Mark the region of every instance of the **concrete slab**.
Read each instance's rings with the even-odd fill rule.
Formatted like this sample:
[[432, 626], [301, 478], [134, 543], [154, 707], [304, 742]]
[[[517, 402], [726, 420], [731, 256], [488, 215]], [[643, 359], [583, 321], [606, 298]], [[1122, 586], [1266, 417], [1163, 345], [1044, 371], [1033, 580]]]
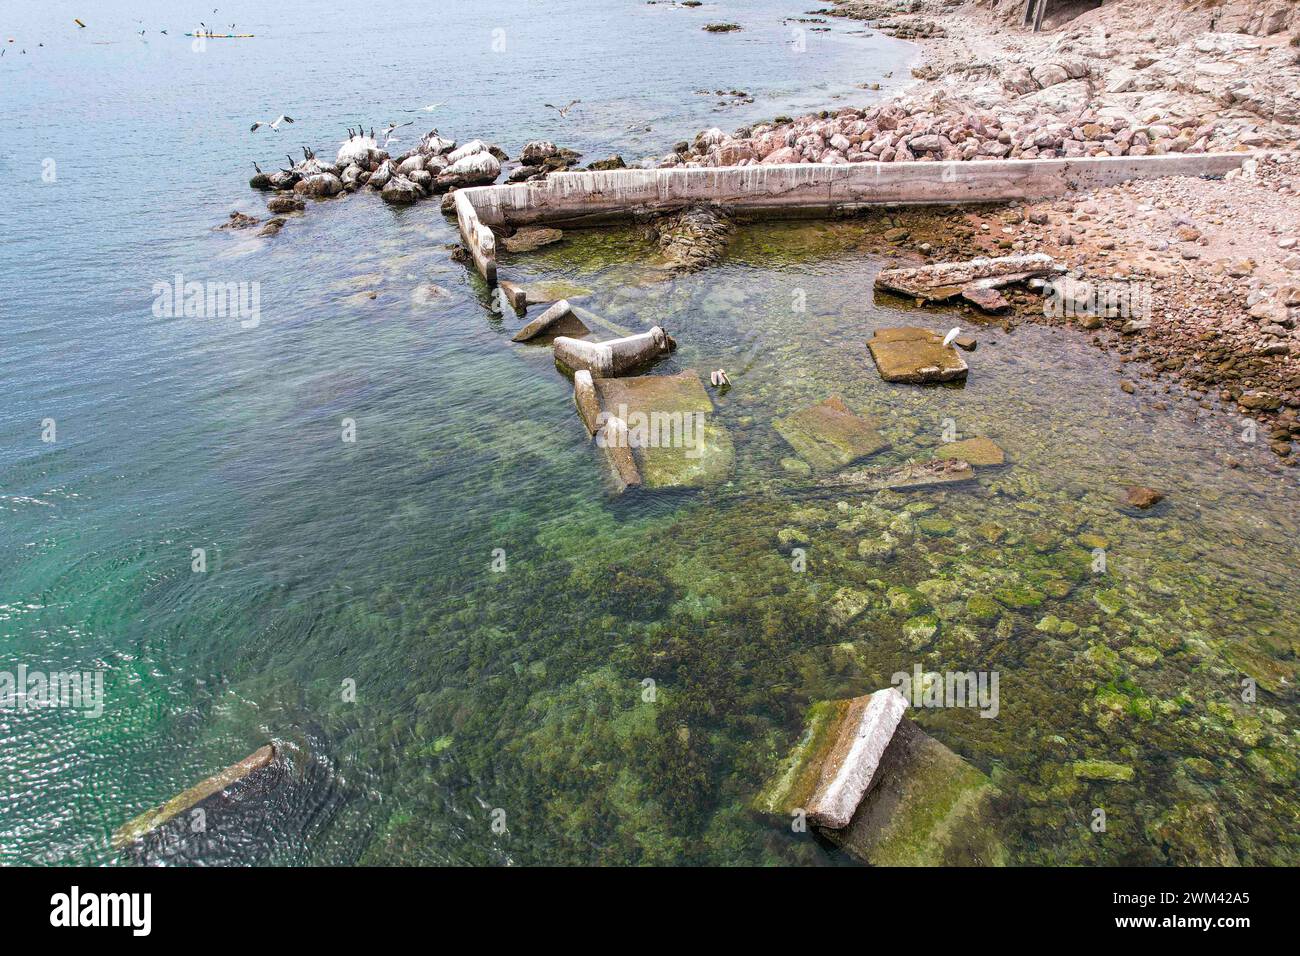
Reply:
[[964, 461], [976, 466], [985, 467], [1005, 465], [1006, 459], [1004, 450], [990, 439], [983, 437], [975, 437], [941, 445], [934, 455], [935, 459]]
[[561, 299], [523, 327], [512, 338], [513, 342], [522, 342], [537, 339], [547, 339], [559, 336], [580, 337], [590, 334], [591, 330], [577, 315], [567, 299]]
[[772, 425], [798, 455], [817, 471], [833, 471], [889, 447], [878, 431], [876, 422], [858, 415], [837, 394], [820, 403], [775, 420]]
[[876, 769], [875, 783], [858, 806], [846, 828], [820, 830], [823, 836], [862, 862], [877, 866], [997, 866], [1006, 864], [1006, 852], [999, 835], [993, 799], [999, 794], [987, 776], [906, 718], [901, 719]]
[[195, 807], [205, 800], [269, 766], [275, 757], [275, 747], [268, 744], [243, 760], [174, 797], [166, 803], [135, 818], [114, 832], [111, 839], [111, 845], [118, 850], [124, 849], [179, 815]]
[[967, 482], [975, 478], [975, 470], [969, 462], [953, 460], [932, 460], [926, 462], [912, 463], [896, 468], [878, 468], [839, 473], [819, 480], [818, 484], [829, 487], [855, 488], [864, 491], [889, 490], [908, 490], [939, 485], [951, 485]]
[[967, 365], [954, 347], [942, 345], [942, 337], [928, 330], [914, 327], [878, 329], [867, 343], [882, 378], [888, 382], [915, 384], [937, 383], [964, 379], [968, 371]]
[[730, 476], [734, 463], [734, 446], [725, 427], [711, 420], [713, 405], [697, 373], [686, 371], [675, 375], [643, 376], [620, 378], [593, 378], [592, 383], [601, 419], [616, 417], [626, 424], [626, 436], [619, 436], [632, 450], [641, 483], [649, 489], [703, 487], [719, 483]]

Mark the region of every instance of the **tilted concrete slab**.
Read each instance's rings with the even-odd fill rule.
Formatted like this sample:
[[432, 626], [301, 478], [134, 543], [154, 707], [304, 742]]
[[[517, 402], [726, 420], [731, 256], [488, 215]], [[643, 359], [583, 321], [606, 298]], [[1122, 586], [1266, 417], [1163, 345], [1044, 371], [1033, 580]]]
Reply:
[[834, 395], [822, 402], [774, 420], [773, 426], [798, 455], [815, 470], [825, 472], [837, 469], [889, 447], [877, 430], [877, 423], [854, 412], [839, 395]]
[[915, 327], [877, 329], [867, 344], [882, 378], [888, 382], [912, 384], [938, 383], [966, 379], [968, 365], [952, 345], [943, 345], [943, 337], [931, 331]]
[[267, 744], [248, 757], [176, 796], [163, 805], [138, 816], [114, 832], [111, 842], [114, 849], [124, 849], [186, 811], [270, 765], [275, 757], [275, 745]]
[[1130, 180], [1175, 176], [1220, 176], [1241, 165], [1250, 152], [1129, 157], [893, 163], [813, 164], [705, 168], [633, 169], [555, 173], [542, 182], [465, 188], [455, 193], [455, 205], [460, 231], [480, 273], [490, 282], [496, 282], [496, 242], [491, 228], [542, 223], [572, 223], [671, 211], [698, 203], [712, 203], [750, 215], [797, 216], [880, 205], [940, 205], [1045, 198]]

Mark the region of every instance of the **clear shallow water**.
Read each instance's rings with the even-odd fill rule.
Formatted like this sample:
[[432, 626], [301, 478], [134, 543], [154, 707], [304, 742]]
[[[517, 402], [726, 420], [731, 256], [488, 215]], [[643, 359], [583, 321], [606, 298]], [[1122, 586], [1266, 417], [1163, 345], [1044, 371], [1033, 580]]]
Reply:
[[[246, 175], [289, 144], [334, 142], [348, 123], [406, 119], [396, 109], [449, 99], [435, 122], [448, 135], [498, 140], [510, 151], [541, 135], [597, 156], [658, 151], [712, 122], [727, 127], [833, 99], [900, 66], [905, 45], [809, 33], [809, 54], [787, 53], [789, 4], [710, 5], [696, 11], [629, 4], [454, 4], [371, 12], [361, 39], [352, 14], [290, 5], [270, 24], [232, 6], [218, 17], [260, 37], [194, 54], [182, 39], [131, 36], [135, 16], [180, 33], [183, 20], [134, 12], [71, 35], [67, 5], [20, 14], [28, 57], [0, 59], [12, 210], [5, 220], [4, 405], [0, 422], [0, 654], [37, 670], [108, 667], [106, 714], [0, 714], [0, 858], [7, 862], [115, 862], [107, 837], [118, 824], [275, 738], [292, 758], [267, 795], [229, 811], [205, 838], [150, 848], [148, 859], [209, 862], [827, 862], [822, 849], [754, 822], [742, 808], [794, 736], [808, 700], [871, 689], [910, 666], [1002, 669], [1003, 718], [928, 712], [922, 722], [1003, 786], [1012, 858], [1027, 862], [1177, 862], [1227, 841], [1242, 860], [1293, 863], [1294, 708], [1296, 496], [1294, 486], [1218, 464], [1231, 449], [1223, 428], [1192, 421], [1191, 406], [1155, 417], [1114, 388], [1108, 359], [1059, 331], [983, 331], [968, 387], [938, 392], [890, 388], [879, 381], [861, 345], [870, 328], [915, 317], [870, 297], [878, 222], [748, 228], [720, 268], [665, 284], [643, 267], [650, 250], [631, 230], [591, 232], [505, 266], [520, 277], [563, 278], [592, 288], [589, 307], [632, 329], [664, 321], [683, 346], [663, 369], [728, 367], [738, 386], [717, 404], [738, 448], [735, 482], [705, 495], [607, 497], [564, 381], [544, 350], [509, 344], [519, 320], [493, 312], [486, 287], [445, 255], [456, 234], [432, 202], [397, 211], [367, 193], [313, 207], [272, 241], [210, 230], [234, 207], [261, 214]], [[771, 417], [835, 392], [882, 418], [895, 462], [933, 446], [944, 417], [1006, 446], [1014, 465], [972, 491], [875, 499], [819, 497], [784, 472]], [[883, 607], [841, 625], [827, 611], [842, 587], [870, 594], [939, 577], [959, 588], [935, 641], [915, 648]], [[261, 282], [262, 323], [153, 317], [151, 285], [180, 271], [188, 278]], [[984, 623], [953, 607], [972, 593], [1063, 578], [1070, 593]], [[1171, 490], [1171, 507], [1140, 521], [1116, 512], [1117, 483], [1139, 479]], [[1132, 784], [1078, 785], [1061, 768], [1088, 757], [1139, 767]], [[1078, 534], [1103, 534], [1113, 555], [1105, 583], [1078, 575]], [[779, 533], [795, 527], [810, 539], [810, 574], [792, 576]], [[1244, 667], [1271, 675], [1260, 709], [1231, 705]], [[743, 89], [761, 97], [753, 107], [716, 113], [701, 88]], [[890, 558], [862, 558], [858, 544], [895, 525], [902, 543]], [[299, 121], [271, 144], [246, 126], [285, 110]], [[918, 533], [914, 505], [930, 505], [954, 524], [951, 535]], [[1089, 840], [1087, 814], [1103, 800], [1112, 819], [1107, 840]], [[708, 20], [738, 20], [746, 32], [715, 38], [697, 29]], [[539, 105], [584, 99], [567, 125]], [[1036, 629], [1047, 614], [1081, 628], [1068, 636]], [[208, 573], [190, 572], [191, 548], [208, 549]], [[58, 443], [39, 442], [43, 418], [57, 419]], [[655, 707], [640, 702], [645, 676], [661, 688]], [[790, 312], [792, 288], [808, 291], [808, 313]], [[40, 182], [42, 159], [57, 160], [57, 182]], [[340, 441], [342, 418], [357, 422], [357, 443]], [[506, 29], [506, 54], [490, 51], [494, 28]], [[490, 829], [494, 808], [505, 810], [508, 835]], [[499, 547], [508, 570], [488, 570]]]

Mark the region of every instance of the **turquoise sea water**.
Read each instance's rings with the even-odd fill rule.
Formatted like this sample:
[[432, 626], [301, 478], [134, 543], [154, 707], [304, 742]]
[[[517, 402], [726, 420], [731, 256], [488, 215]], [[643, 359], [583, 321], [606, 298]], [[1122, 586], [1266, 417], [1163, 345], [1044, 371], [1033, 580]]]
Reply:
[[[0, 70], [6, 182], [0, 368], [0, 669], [106, 669], [105, 714], [0, 712], [0, 861], [7, 863], [826, 863], [838, 859], [812, 840], [770, 828], [744, 809], [814, 700], [873, 690], [910, 667], [1001, 670], [1002, 715], [921, 714], [927, 729], [999, 783], [1008, 850], [1015, 862], [1187, 863], [1230, 854], [1241, 862], [1294, 863], [1297, 489], [1185, 397], [1162, 415], [1114, 388], [1115, 364], [1068, 331], [984, 328], [966, 389], [931, 392], [882, 384], [860, 344], [872, 328], [917, 318], [870, 293], [886, 220], [744, 227], [722, 266], [668, 282], [645, 267], [654, 249], [633, 229], [578, 232], [534, 255], [502, 258], [511, 276], [581, 283], [593, 310], [631, 329], [664, 322], [682, 345], [662, 370], [729, 368], [735, 385], [716, 411], [737, 445], [734, 480], [706, 494], [610, 495], [548, 350], [508, 342], [522, 320], [498, 312], [486, 286], [446, 254], [457, 234], [433, 201], [397, 210], [368, 192], [311, 207], [271, 240], [212, 229], [234, 209], [264, 215], [247, 175], [306, 143], [326, 153], [350, 126], [426, 117], [399, 111], [445, 100], [431, 120], [446, 135], [499, 142], [509, 153], [542, 136], [596, 157], [661, 153], [697, 130], [874, 97], [854, 85], [901, 78], [911, 47], [834, 23], [794, 52], [790, 3], [715, 3], [696, 9], [620, 2], [517, 2], [282, 6], [114, 5], [93, 17], [62, 2], [17, 12]], [[836, 392], [880, 420], [895, 464], [933, 448], [945, 419], [1006, 446], [1012, 467], [962, 493], [816, 498], [786, 471], [771, 419]], [[204, 834], [176, 834], [125, 857], [108, 847], [113, 828], [270, 741], [288, 758], [265, 789], [213, 815]], [[260, 321], [155, 316], [153, 286], [185, 280], [259, 283]], [[882, 599], [888, 588], [930, 583], [938, 632], [918, 643]], [[1137, 479], [1169, 490], [1171, 503], [1141, 518], [1115, 508], [1117, 489]], [[972, 616], [967, 597], [1024, 588], [1043, 603]], [[1082, 759], [1135, 767], [1125, 783], [1080, 782], [1068, 769]], [[258, 36], [194, 49], [180, 34], [200, 21]], [[1103, 579], [1086, 572], [1089, 535], [1105, 537], [1112, 562]], [[788, 543], [807, 538], [810, 572], [791, 575]], [[717, 110], [716, 89], [748, 91], [756, 103]], [[279, 133], [247, 129], [284, 111], [297, 120]], [[867, 608], [847, 624], [832, 612], [848, 596]], [[1105, 840], [1087, 829], [1098, 804], [1112, 821]], [[1242, 675], [1259, 677], [1260, 701], [1239, 701]], [[707, 35], [710, 21], [739, 21], [742, 33]], [[899, 542], [890, 553], [861, 547], [887, 532]], [[541, 105], [583, 100], [565, 121]], [[192, 549], [206, 549], [207, 571], [192, 572]]]

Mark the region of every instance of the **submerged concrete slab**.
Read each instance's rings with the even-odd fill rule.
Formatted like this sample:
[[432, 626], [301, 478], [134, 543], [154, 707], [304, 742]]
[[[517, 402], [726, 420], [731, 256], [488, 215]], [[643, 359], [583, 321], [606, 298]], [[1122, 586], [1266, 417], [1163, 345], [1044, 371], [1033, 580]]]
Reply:
[[269, 766], [275, 757], [274, 745], [267, 744], [243, 760], [174, 797], [166, 803], [135, 818], [115, 831], [111, 839], [112, 846], [119, 850], [124, 849], [179, 815], [195, 807], [205, 800]]
[[[725, 427], [711, 420], [712, 403], [696, 371], [687, 371], [673, 375], [654, 375], [620, 378], [592, 378], [598, 409], [598, 421], [616, 418], [624, 423], [625, 433], [607, 436], [624, 442], [631, 450], [641, 483], [648, 489], [701, 487], [716, 484], [729, 478], [734, 464], [734, 446]], [[575, 375], [575, 394], [578, 387]]]
[[941, 445], [935, 453], [935, 459], [964, 461], [976, 466], [987, 467], [1004, 465], [1006, 461], [1005, 451], [988, 437], [975, 437]]
[[540, 338], [551, 338], [558, 336], [580, 337], [590, 334], [591, 330], [576, 314], [567, 299], [560, 299], [535, 319], [529, 322], [512, 337], [513, 342], [522, 342]]
[[937, 383], [965, 379], [969, 368], [955, 348], [942, 345], [942, 336], [925, 329], [913, 327], [878, 329], [867, 343], [882, 378], [888, 382], [915, 384]]
[[857, 414], [837, 394], [822, 402], [775, 420], [772, 425], [798, 455], [817, 471], [832, 471], [889, 447], [879, 433], [875, 422]]
[[999, 794], [987, 776], [906, 718], [901, 719], [876, 769], [875, 783], [858, 806], [849, 824], [840, 829], [823, 828], [819, 832], [858, 860], [875, 866], [997, 866], [1006, 864], [1006, 853], [999, 834], [993, 799]]
[[910, 463], [901, 467], [865, 469], [842, 473], [819, 480], [818, 484], [830, 487], [856, 488], [863, 491], [894, 490], [900, 491], [939, 485], [950, 485], [968, 482], [975, 477], [975, 469], [966, 461], [941, 459], [917, 463]]

